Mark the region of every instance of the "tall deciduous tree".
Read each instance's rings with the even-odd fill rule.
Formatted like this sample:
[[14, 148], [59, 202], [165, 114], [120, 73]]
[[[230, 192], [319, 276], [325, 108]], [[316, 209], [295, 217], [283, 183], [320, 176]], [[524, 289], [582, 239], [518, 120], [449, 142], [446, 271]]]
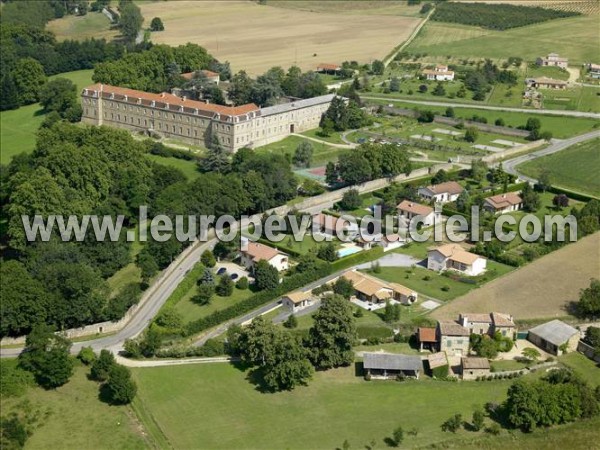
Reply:
[[311, 351], [310, 359], [317, 368], [325, 369], [350, 365], [354, 360], [352, 346], [356, 338], [356, 329], [351, 304], [341, 296], [333, 295], [325, 298], [322, 305], [314, 316], [314, 323], [309, 332], [307, 343]]
[[114, 364], [109, 371], [109, 377], [106, 386], [106, 390], [110, 403], [117, 404], [127, 404], [132, 402], [137, 392], [137, 384], [132, 380], [130, 370], [126, 367], [119, 364]]
[[265, 260], [261, 260], [256, 264], [254, 272], [255, 282], [256, 287], [260, 290], [264, 290], [273, 289], [278, 286], [279, 282], [279, 274], [276, 268], [271, 265]]

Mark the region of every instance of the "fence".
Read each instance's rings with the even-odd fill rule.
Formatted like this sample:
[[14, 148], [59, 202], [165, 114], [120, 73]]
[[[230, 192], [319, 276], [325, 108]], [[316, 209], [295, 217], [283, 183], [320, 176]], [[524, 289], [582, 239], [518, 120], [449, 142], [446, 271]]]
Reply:
[[587, 357], [598, 363], [600, 363], [600, 352], [597, 352], [595, 348], [588, 344], [580, 340], [578, 343], [577, 347], [577, 351], [583, 354]]

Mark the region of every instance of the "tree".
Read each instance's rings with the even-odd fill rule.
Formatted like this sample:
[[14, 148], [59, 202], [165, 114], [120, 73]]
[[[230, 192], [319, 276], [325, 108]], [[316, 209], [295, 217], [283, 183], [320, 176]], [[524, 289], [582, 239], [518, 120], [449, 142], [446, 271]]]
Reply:
[[471, 203], [471, 196], [468, 190], [464, 189], [459, 195], [456, 201], [456, 206], [458, 211], [462, 212], [466, 212], [470, 211]]
[[563, 208], [568, 207], [569, 203], [569, 198], [564, 194], [558, 194], [554, 196], [552, 201], [554, 205], [558, 208], [562, 209]]
[[297, 328], [298, 324], [298, 321], [295, 315], [293, 314], [292, 314], [283, 322], [284, 327], [291, 329]]
[[136, 264], [141, 270], [141, 276], [144, 283], [148, 283], [151, 278], [158, 272], [159, 268], [154, 257], [149, 253], [145, 252], [141, 252], [137, 255]]
[[108, 399], [111, 404], [117, 404], [119, 405], [128, 404], [132, 402], [137, 392], [137, 384], [132, 380], [130, 370], [126, 367], [119, 364], [113, 364], [109, 371], [109, 377], [106, 383], [106, 391], [108, 395]]
[[544, 192], [549, 188], [551, 187], [551, 176], [549, 171], [545, 167], [540, 173], [538, 179], [538, 185], [540, 189]]
[[0, 88], [0, 110], [8, 110], [15, 109], [19, 107], [19, 95], [15, 81], [13, 75], [8, 73], [2, 76]]
[[400, 81], [398, 77], [395, 76], [391, 78], [389, 88], [391, 92], [399, 92], [400, 90]]
[[36, 60], [29, 57], [18, 59], [11, 73], [15, 84], [19, 105], [25, 105], [37, 102], [42, 88], [46, 82], [46, 77], [43, 66]]
[[475, 181], [479, 182], [483, 181], [488, 171], [488, 166], [483, 160], [479, 159], [475, 159], [471, 161], [471, 176]]
[[106, 349], [102, 349], [100, 353], [98, 358], [92, 363], [90, 372], [90, 376], [92, 380], [103, 382], [107, 380], [109, 376], [109, 372], [111, 367], [115, 364], [115, 359], [112, 353]]
[[327, 242], [319, 247], [317, 253], [317, 257], [326, 261], [332, 262], [338, 259], [337, 251], [333, 242]]
[[264, 380], [266, 385], [273, 390], [291, 390], [300, 385], [305, 385], [312, 377], [314, 370], [306, 355], [306, 350], [302, 347], [297, 339], [288, 332], [278, 331], [275, 337], [272, 359], [267, 362], [264, 372]]
[[32, 329], [31, 333], [27, 336], [24, 351], [19, 356], [19, 365], [24, 369], [32, 373], [39, 385], [47, 389], [55, 388], [63, 385], [68, 382], [73, 373], [73, 360], [71, 359], [69, 351], [72, 343], [67, 339], [52, 332], [52, 328], [46, 325], [37, 325]]
[[423, 84], [419, 86], [418, 90], [422, 93], [426, 93], [428, 90], [428, 86], [424, 84]]
[[197, 280], [197, 284], [200, 285], [210, 285], [214, 286], [215, 283], [214, 278], [213, 272], [208, 268], [204, 268], [204, 270], [202, 276]]
[[205, 267], [211, 268], [215, 266], [216, 264], [215, 256], [214, 256], [213, 252], [207, 249], [203, 252], [201, 256], [200, 261]]
[[381, 75], [384, 73], [385, 67], [384, 63], [380, 60], [376, 60], [372, 62], [371, 68], [373, 73], [377, 75]]
[[536, 349], [531, 347], [526, 347], [521, 353], [523, 357], [530, 361], [537, 361], [541, 356], [540, 352]]
[[341, 296], [333, 295], [324, 298], [322, 305], [314, 315], [314, 323], [309, 332], [307, 343], [310, 353], [310, 358], [315, 367], [323, 369], [350, 365], [354, 360], [352, 346], [356, 338], [356, 329], [351, 304]]
[[393, 443], [395, 447], [399, 447], [402, 442], [403, 442], [404, 436], [404, 432], [402, 427], [400, 426], [399, 426], [393, 431], [392, 436], [392, 443]]
[[447, 181], [449, 181], [449, 176], [447, 172], [443, 169], [440, 169], [432, 178], [432, 184], [435, 184], [434, 185], [443, 183]]
[[364, 183], [372, 178], [372, 171], [368, 160], [359, 152], [351, 152], [342, 154], [338, 158], [337, 170], [341, 179], [348, 185], [352, 185]]
[[344, 193], [342, 198], [339, 204], [342, 209], [346, 211], [349, 211], [357, 209], [362, 205], [362, 200], [357, 189], [350, 189], [345, 192]]
[[77, 356], [77, 360], [78, 359], [85, 365], [89, 365], [93, 363], [96, 359], [96, 355], [90, 345], [86, 347], [82, 347]]
[[498, 118], [497, 120], [496, 118], [495, 125], [498, 126], [505, 126], [505, 122], [504, 119], [500, 118]]
[[446, 421], [443, 423], [441, 427], [443, 432], [450, 432], [455, 433], [459, 430], [462, 425], [462, 415], [460, 414], [455, 414], [455, 415], [451, 417]]
[[201, 306], [210, 304], [211, 299], [215, 291], [214, 285], [210, 284], [200, 284], [197, 288], [197, 293], [192, 298], [192, 302], [193, 302]]
[[279, 274], [276, 268], [271, 265], [265, 260], [260, 260], [256, 265], [254, 271], [255, 285], [258, 290], [268, 290], [276, 288], [279, 284]]
[[541, 202], [539, 194], [527, 183], [523, 188], [521, 192], [521, 197], [523, 201], [523, 209], [528, 212], [534, 212], [538, 210], [540, 206]]
[[447, 117], [452, 118], [456, 117], [455, 116], [455, 112], [453, 107], [448, 107], [448, 109], [447, 107], [444, 115]]
[[472, 421], [472, 426], [474, 431], [479, 431], [483, 428], [485, 419], [484, 412], [479, 408], [473, 412]]
[[243, 276], [236, 282], [236, 288], [242, 290], [248, 289], [249, 286], [248, 279], [247, 277]]
[[309, 167], [310, 165], [313, 153], [313, 145], [306, 141], [302, 141], [297, 147], [294, 153], [293, 159], [292, 160], [295, 165], [299, 167]]
[[242, 361], [251, 365], [265, 365], [274, 360], [275, 344], [276, 337], [278, 330], [273, 323], [262, 316], [258, 316], [252, 320], [249, 326], [243, 328], [237, 341], [237, 343]]
[[218, 283], [215, 289], [215, 291], [219, 296], [224, 297], [228, 297], [232, 295], [234, 287], [234, 283], [231, 279], [227, 274], [223, 274], [220, 278]]
[[40, 90], [39, 99], [41, 104], [46, 112], [56, 111], [64, 118], [66, 111], [78, 105], [77, 88], [71, 80], [64, 78], [57, 78], [50, 81]]
[[328, 161], [326, 165], [325, 178], [326, 183], [330, 185], [336, 184], [339, 178], [339, 174], [338, 170], [336, 166], [332, 161]]
[[346, 299], [350, 299], [354, 294], [355, 290], [351, 281], [342, 276], [340, 276], [333, 285], [333, 292], [338, 295]]
[[120, 5], [120, 13], [119, 24], [122, 33], [125, 38], [130, 41], [135, 41], [142, 26], [143, 18], [139, 7], [131, 1]]
[[201, 169], [206, 172], [211, 172], [224, 173], [228, 171], [230, 167], [229, 156], [227, 151], [222, 146], [217, 135], [211, 131], [208, 138], [209, 142], [207, 146], [208, 148], [205, 155], [201, 161]]
[[386, 322], [390, 323], [397, 322], [400, 318], [400, 308], [399, 304], [393, 304], [389, 301], [387, 301], [384, 311], [383, 317]]
[[577, 307], [578, 314], [582, 317], [595, 318], [600, 317], [600, 280], [596, 279], [592, 279], [589, 287], [580, 291], [580, 298]]
[[444, 86], [443, 87], [442, 83], [438, 83], [432, 93], [436, 96], [444, 96], [446, 93]]
[[159, 17], [154, 17], [151, 22], [150, 25], [150, 30], [154, 32], [160, 31], [164, 31], [164, 25], [162, 21]]
[[479, 134], [477, 128], [473, 127], [468, 127], [466, 130], [464, 137], [465, 141], [471, 143], [476, 142], [477, 139]]

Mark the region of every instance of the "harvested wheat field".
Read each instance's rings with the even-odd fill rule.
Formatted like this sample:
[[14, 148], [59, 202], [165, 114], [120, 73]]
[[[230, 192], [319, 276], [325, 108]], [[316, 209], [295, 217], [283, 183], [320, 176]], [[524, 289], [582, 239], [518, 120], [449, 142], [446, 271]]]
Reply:
[[503, 277], [493, 281], [453, 301], [433, 312], [432, 317], [438, 319], [455, 319], [458, 313], [465, 312], [480, 313], [494, 311], [510, 313], [518, 319], [547, 318], [567, 315], [566, 307], [570, 302], [578, 299], [580, 289], [588, 286], [592, 277], [600, 277], [600, 234], [598, 232], [575, 243], [571, 244]]
[[253, 2], [167, 1], [140, 4], [147, 24], [154, 17], [160, 17], [165, 25], [165, 31], [151, 34], [152, 42], [178, 45], [192, 42], [202, 46], [221, 61], [229, 60], [234, 71], [245, 70], [252, 75], [260, 74], [273, 66], [288, 67], [295, 64], [304, 70], [315, 69], [320, 62], [336, 63], [352, 59], [366, 64], [375, 59], [383, 59], [395, 47], [406, 40], [421, 19], [414, 17], [383, 15], [363, 15], [313, 12], [259, 5]]

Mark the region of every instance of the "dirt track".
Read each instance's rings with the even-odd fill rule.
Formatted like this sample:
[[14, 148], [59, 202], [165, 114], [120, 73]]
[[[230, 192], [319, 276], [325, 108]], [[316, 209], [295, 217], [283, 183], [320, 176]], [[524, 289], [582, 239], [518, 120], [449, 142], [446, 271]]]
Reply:
[[503, 277], [493, 281], [455, 300], [433, 312], [432, 317], [438, 319], [455, 319], [460, 312], [482, 313], [493, 311], [510, 313], [519, 319], [540, 318], [547, 318], [567, 315], [565, 308], [570, 302], [578, 299], [580, 289], [588, 286], [592, 277], [600, 278], [600, 231], [576, 243], [571, 244]]

